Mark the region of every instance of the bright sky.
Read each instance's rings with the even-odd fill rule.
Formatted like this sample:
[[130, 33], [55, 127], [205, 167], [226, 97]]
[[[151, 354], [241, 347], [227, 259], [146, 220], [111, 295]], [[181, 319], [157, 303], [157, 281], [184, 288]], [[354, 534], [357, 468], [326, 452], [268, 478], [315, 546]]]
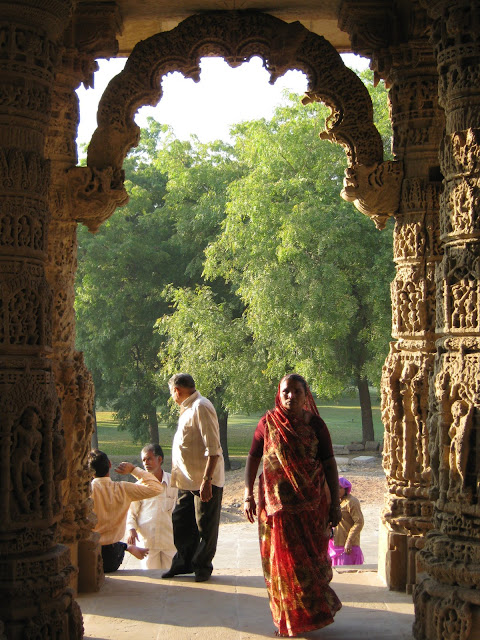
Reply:
[[[165, 76], [162, 81], [163, 95], [157, 107], [143, 107], [137, 114], [135, 120], [139, 126], [145, 126], [147, 117], [152, 116], [161, 123], [171, 125], [178, 138], [185, 139], [195, 133], [203, 143], [219, 139], [228, 140], [230, 127], [238, 122], [271, 117], [276, 106], [282, 102], [282, 93], [285, 89], [301, 94], [307, 89], [306, 75], [297, 71], [289, 71], [273, 85], [268, 84], [269, 77], [261, 59], [257, 57], [237, 68], [230, 68], [222, 58], [202, 58], [200, 82], [195, 83], [190, 79], [186, 79], [178, 72]], [[96, 113], [100, 97], [111, 79], [123, 69], [126, 59], [99, 60], [99, 70], [95, 75], [95, 88], [86, 90], [82, 86], [77, 92], [80, 102], [80, 121], [78, 132], [77, 144], [88, 143], [96, 127]], [[346, 65], [356, 69], [368, 68], [368, 60], [350, 54], [343, 56]]]

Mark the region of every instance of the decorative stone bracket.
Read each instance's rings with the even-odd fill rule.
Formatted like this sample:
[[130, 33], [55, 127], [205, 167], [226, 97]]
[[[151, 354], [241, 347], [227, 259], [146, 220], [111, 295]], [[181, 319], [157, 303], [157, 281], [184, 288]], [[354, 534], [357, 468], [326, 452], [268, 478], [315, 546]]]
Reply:
[[93, 233], [97, 231], [102, 223], [111, 216], [117, 207], [125, 205], [128, 201], [129, 197], [124, 187], [124, 174], [123, 170], [110, 167], [103, 169], [97, 169], [93, 167], [74, 167], [69, 170], [67, 175], [68, 183], [68, 193], [72, 215], [76, 221], [81, 222]]
[[340, 196], [345, 200], [353, 203], [358, 210], [372, 219], [378, 229], [383, 229], [389, 217], [398, 212], [403, 176], [403, 165], [397, 161], [384, 161], [368, 166], [358, 164], [345, 170], [344, 187]]

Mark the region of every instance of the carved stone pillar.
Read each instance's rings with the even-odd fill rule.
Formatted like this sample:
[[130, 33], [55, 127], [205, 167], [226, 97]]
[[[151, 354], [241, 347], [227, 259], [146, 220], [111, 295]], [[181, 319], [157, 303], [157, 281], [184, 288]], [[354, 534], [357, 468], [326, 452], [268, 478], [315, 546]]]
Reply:
[[57, 529], [62, 512], [61, 483], [67, 472], [60, 408], [51, 362], [47, 356], [51, 351], [52, 329], [51, 323], [52, 293], [45, 276], [49, 217], [48, 198], [50, 167], [44, 152], [55, 72], [59, 57], [59, 39], [69, 21], [72, 2], [57, 0], [0, 3], [0, 218], [0, 414], [2, 491], [0, 497], [0, 617], [5, 635], [10, 640], [37, 638], [78, 639], [83, 635], [80, 611], [68, 586], [73, 571], [68, 548], [58, 543]]
[[[429, 439], [427, 426], [428, 406], [428, 379], [433, 366], [435, 346], [435, 266], [441, 258], [438, 239], [438, 214], [441, 177], [438, 168], [438, 151], [444, 124], [437, 98], [437, 74], [432, 47], [429, 43], [426, 16], [416, 2], [411, 2], [405, 17], [391, 5], [391, 15], [387, 15], [384, 2], [381, 8], [368, 3], [349, 3], [344, 26], [350, 28], [355, 49], [372, 58], [372, 67], [377, 78], [383, 78], [388, 86], [393, 133], [393, 150], [395, 157], [403, 166], [404, 174], [398, 211], [395, 216], [394, 255], [396, 274], [392, 287], [393, 341], [383, 370], [382, 385], [382, 419], [385, 427], [384, 460], [388, 491], [380, 525], [379, 546], [379, 572], [391, 589], [411, 591], [416, 581], [416, 552], [423, 547], [425, 533], [431, 528], [433, 507], [429, 497], [430, 473]], [[376, 10], [383, 18], [378, 31], [371, 30]]]
[[49, 228], [46, 276], [53, 293], [52, 338], [53, 350], [51, 356], [55, 376], [57, 392], [61, 401], [63, 426], [65, 435], [68, 476], [62, 483], [63, 515], [60, 525], [60, 540], [70, 547], [72, 562], [79, 572], [73, 575], [72, 588], [84, 591], [97, 591], [103, 581], [103, 573], [98, 536], [91, 531], [95, 520], [91, 505], [89, 475], [86, 462], [94, 426], [94, 393], [93, 380], [84, 363], [82, 353], [75, 350], [74, 284], [77, 265], [77, 226], [78, 210], [76, 200], [69, 197], [69, 182], [68, 171], [77, 165], [76, 135], [79, 118], [78, 98], [75, 91], [81, 82], [88, 86], [93, 86], [93, 74], [97, 67], [95, 57], [113, 57], [118, 49], [116, 34], [121, 27], [115, 4], [94, 5], [82, 4], [77, 9], [70, 26], [65, 33], [63, 54], [52, 97], [52, 116], [46, 142], [46, 155], [51, 163], [51, 180], [49, 199], [52, 215]]
[[440, 167], [445, 179], [440, 211], [440, 234], [444, 250], [443, 258], [436, 271], [438, 341], [430, 397], [429, 429], [433, 480], [431, 495], [435, 501], [434, 528], [427, 536], [420, 560], [426, 575], [415, 590], [416, 623], [413, 631], [418, 640], [477, 640], [480, 636], [480, 510], [479, 502], [480, 458], [479, 438], [480, 418], [480, 80], [480, 3], [464, 0], [421, 1], [433, 20], [432, 36], [439, 76], [439, 100], [445, 111], [446, 126], [441, 148]]

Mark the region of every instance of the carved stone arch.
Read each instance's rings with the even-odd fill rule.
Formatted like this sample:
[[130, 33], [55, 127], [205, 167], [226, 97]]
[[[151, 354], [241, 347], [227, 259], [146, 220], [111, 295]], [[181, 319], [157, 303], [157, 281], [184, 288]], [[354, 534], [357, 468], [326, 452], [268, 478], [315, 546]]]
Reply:
[[[397, 208], [401, 178], [399, 163], [384, 163], [381, 138], [373, 122], [373, 109], [368, 91], [356, 74], [345, 66], [339, 54], [326, 39], [309, 31], [298, 22], [288, 24], [270, 15], [251, 11], [218, 11], [189, 17], [172, 31], [159, 33], [136, 45], [123, 71], [111, 80], [100, 101], [97, 117], [98, 126], [93, 135], [88, 151], [87, 170], [97, 175], [107, 173], [112, 177], [109, 189], [117, 194], [117, 201], [124, 203], [127, 197], [123, 185], [122, 164], [130, 148], [138, 144], [140, 130], [134, 121], [134, 115], [141, 106], [155, 106], [162, 97], [161, 78], [167, 73], [178, 71], [197, 82], [200, 78], [200, 58], [208, 56], [221, 56], [234, 68], [255, 56], [262, 57], [272, 83], [289, 69], [303, 71], [308, 79], [308, 89], [303, 102], [322, 101], [332, 110], [320, 137], [340, 144], [345, 148], [348, 160], [347, 181], [341, 197], [353, 202], [364, 213], [371, 216], [380, 228]], [[92, 211], [76, 217], [94, 231], [111, 213], [104, 207], [99, 219], [92, 221]]]

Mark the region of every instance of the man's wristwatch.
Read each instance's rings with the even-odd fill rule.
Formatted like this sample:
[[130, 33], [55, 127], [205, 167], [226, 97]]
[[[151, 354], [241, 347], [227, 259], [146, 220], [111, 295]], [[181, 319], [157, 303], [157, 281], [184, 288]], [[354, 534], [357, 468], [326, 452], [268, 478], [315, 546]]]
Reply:
[[211, 482], [213, 479], [213, 477], [211, 477], [204, 475], [203, 477], [203, 481], [207, 481]]

